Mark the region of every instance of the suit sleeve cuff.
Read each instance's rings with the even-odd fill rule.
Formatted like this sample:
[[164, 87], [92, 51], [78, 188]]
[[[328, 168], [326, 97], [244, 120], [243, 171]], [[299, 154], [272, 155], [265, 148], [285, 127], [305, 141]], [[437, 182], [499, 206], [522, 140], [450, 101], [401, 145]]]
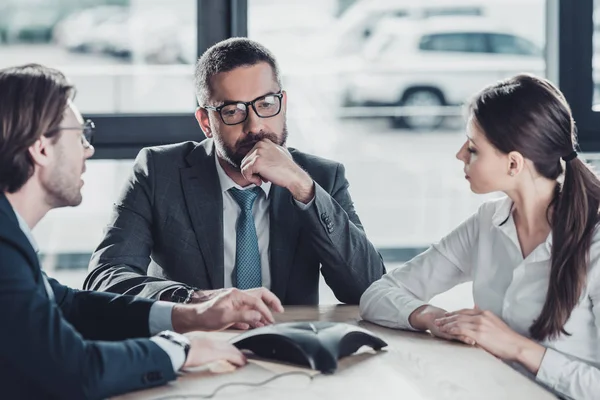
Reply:
[[315, 200], [316, 195], [306, 204], [305, 204], [295, 199], [293, 199], [295, 205], [303, 211], [305, 211], [309, 209], [313, 204]]
[[566, 370], [567, 366], [571, 360], [566, 356], [555, 350], [547, 347], [536, 377], [536, 379], [550, 388], [555, 389], [560, 383], [562, 371]]
[[149, 315], [149, 329], [150, 335], [155, 335], [160, 332], [166, 330], [174, 330], [172, 324], [172, 313], [175, 303], [166, 302], [162, 301], [156, 301], [151, 307]]
[[178, 372], [182, 368], [185, 362], [185, 352], [183, 348], [172, 342], [162, 337], [153, 337], [149, 339], [157, 344], [162, 350], [166, 352], [170, 359], [173, 367], [173, 371]]

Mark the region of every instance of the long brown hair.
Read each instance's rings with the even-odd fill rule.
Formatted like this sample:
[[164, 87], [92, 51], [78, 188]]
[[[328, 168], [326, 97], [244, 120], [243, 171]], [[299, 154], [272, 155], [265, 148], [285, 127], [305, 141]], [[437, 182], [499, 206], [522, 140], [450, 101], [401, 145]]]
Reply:
[[42, 135], [58, 138], [60, 134], [57, 128], [62, 120], [68, 101], [74, 94], [74, 88], [67, 81], [64, 75], [59, 71], [36, 64], [30, 64], [22, 66], [7, 68], [0, 70], [0, 191], [13, 193], [20, 189], [34, 173], [34, 165], [28, 150]]
[[[538, 173], [546, 178], [557, 181], [555, 196], [548, 209], [547, 214], [552, 231], [551, 267], [547, 295], [541, 312], [530, 328], [531, 337], [537, 340], [556, 337], [567, 333], [564, 327], [579, 300], [586, 282], [590, 245], [599, 217], [600, 195], [600, 181], [595, 173], [579, 158], [570, 159], [577, 146], [576, 131], [570, 108], [561, 92], [547, 80], [529, 75], [519, 75], [485, 89], [475, 97], [470, 107], [473, 118], [488, 139], [497, 149], [506, 154], [515, 150], [532, 161]], [[564, 172], [562, 185], [559, 178]], [[560, 158], [565, 159], [564, 166]]]

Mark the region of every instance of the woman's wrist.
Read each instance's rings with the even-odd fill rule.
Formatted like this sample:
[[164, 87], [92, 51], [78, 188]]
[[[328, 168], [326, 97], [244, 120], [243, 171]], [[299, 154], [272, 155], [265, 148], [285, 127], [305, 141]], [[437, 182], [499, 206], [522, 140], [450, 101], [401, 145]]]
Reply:
[[409, 317], [409, 323], [414, 329], [423, 331], [428, 330], [433, 323], [434, 319], [444, 316], [446, 314], [446, 310], [426, 304], [418, 308], [411, 313]]
[[523, 365], [528, 370], [535, 375], [537, 375], [546, 351], [546, 348], [533, 340], [523, 337], [519, 345], [517, 345], [517, 350], [513, 360]]

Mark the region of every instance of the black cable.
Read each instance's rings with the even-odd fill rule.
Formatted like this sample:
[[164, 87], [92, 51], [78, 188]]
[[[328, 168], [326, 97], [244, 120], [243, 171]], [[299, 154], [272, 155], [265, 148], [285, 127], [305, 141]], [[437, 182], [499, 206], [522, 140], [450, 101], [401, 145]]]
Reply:
[[164, 400], [187, 399], [210, 399], [214, 397], [218, 392], [225, 388], [233, 386], [244, 386], [259, 387], [266, 384], [285, 376], [298, 375], [308, 376], [311, 382], [313, 380], [315, 375], [302, 371], [291, 371], [289, 372], [277, 374], [267, 379], [257, 383], [251, 382], [232, 382], [221, 385], [215, 389], [212, 393], [204, 395], [202, 394], [187, 394], [173, 395], [162, 397], [156, 398], [153, 400]]

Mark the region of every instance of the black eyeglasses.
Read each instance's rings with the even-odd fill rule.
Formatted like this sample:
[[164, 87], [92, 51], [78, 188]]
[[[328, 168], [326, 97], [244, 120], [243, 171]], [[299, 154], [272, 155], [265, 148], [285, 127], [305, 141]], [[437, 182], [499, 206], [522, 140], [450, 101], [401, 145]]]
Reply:
[[263, 96], [248, 102], [239, 102], [227, 103], [217, 107], [209, 106], [204, 106], [204, 109], [216, 111], [218, 112], [223, 122], [227, 125], [234, 125], [242, 123], [248, 118], [248, 107], [252, 107], [257, 116], [261, 118], [268, 118], [276, 116], [280, 113], [283, 94], [280, 90], [280, 92]]
[[44, 134], [44, 136], [50, 136], [50, 134], [54, 133], [61, 130], [82, 130], [81, 139], [81, 143], [85, 149], [89, 148], [92, 145], [95, 126], [94, 122], [88, 119], [81, 126], [77, 127], [58, 127], [49, 131]]

